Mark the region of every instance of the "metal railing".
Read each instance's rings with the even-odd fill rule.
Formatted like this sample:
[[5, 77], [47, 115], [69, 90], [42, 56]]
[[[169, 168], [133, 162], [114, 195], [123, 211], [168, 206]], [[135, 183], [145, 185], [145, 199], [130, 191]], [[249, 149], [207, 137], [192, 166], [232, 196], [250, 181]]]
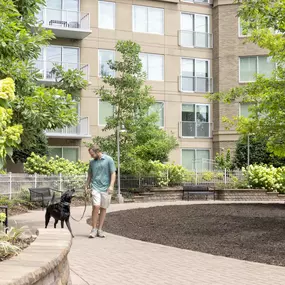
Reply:
[[65, 71], [69, 70], [69, 69], [73, 70], [77, 69], [82, 71], [83, 73], [83, 78], [88, 81], [89, 77], [89, 65], [87, 64], [74, 63], [68, 62], [48, 61], [41, 60], [37, 60], [35, 63], [35, 67], [38, 69], [40, 76], [39, 80], [48, 81], [55, 81], [56, 77], [52, 70], [55, 66], [55, 65], [59, 65], [62, 66]]
[[89, 136], [89, 118], [87, 117], [83, 117], [79, 119], [79, 123], [77, 126], [65, 127], [61, 129], [50, 130], [46, 130], [46, 135], [49, 137], [67, 137], [72, 136], [85, 137]]
[[194, 92], [205, 93], [209, 93], [213, 92], [213, 87], [212, 78], [207, 77], [203, 77], [187, 76], [182, 75], [181, 77], [180, 75], [180, 85], [179, 83], [180, 91], [183, 92]]
[[179, 33], [179, 45], [183, 47], [196, 48], [212, 48], [212, 34], [208, 33], [191, 31], [187, 30], [180, 30]]
[[206, 122], [196, 122], [186, 121], [183, 121], [179, 122], [179, 136], [182, 137], [193, 137], [198, 138], [196, 137], [204, 138], [208, 138], [212, 137], [212, 123]]
[[[9, 173], [4, 175], [0, 175], [0, 196], [6, 196], [10, 199], [17, 197], [21, 199], [29, 199], [30, 196], [28, 188], [48, 187], [62, 191], [73, 188], [75, 188], [77, 194], [83, 193], [84, 188], [87, 178], [87, 174], [79, 175], [54, 175], [48, 176], [35, 174], [31, 175], [23, 173]], [[223, 184], [231, 186], [239, 181], [243, 181], [245, 178], [242, 171], [231, 171], [210, 169], [215, 166], [211, 163], [211, 160], [198, 160], [196, 162], [195, 170], [190, 170], [187, 181], [174, 181], [173, 185], [180, 185], [184, 183], [197, 185], [204, 184], [210, 184], [214, 185]], [[153, 187], [159, 187], [163, 180], [167, 181], [171, 174], [170, 173], [166, 173], [161, 176], [141, 176], [121, 175], [121, 190], [132, 190]]]
[[51, 8], [44, 8], [38, 13], [37, 18], [39, 23], [43, 23], [44, 26], [68, 29], [89, 30], [90, 30], [90, 14], [88, 13], [81, 12], [68, 10], [64, 10]]

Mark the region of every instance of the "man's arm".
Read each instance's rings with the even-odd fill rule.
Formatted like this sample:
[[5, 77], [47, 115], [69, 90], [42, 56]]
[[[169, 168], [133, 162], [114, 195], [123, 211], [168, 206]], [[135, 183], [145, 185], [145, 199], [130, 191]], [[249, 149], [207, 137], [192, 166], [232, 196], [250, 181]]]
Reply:
[[110, 185], [107, 191], [108, 191], [109, 194], [112, 194], [113, 192], [114, 186], [116, 179], [116, 169], [113, 159], [110, 159], [109, 164], [109, 169], [111, 174], [110, 181]]
[[90, 185], [92, 177], [92, 172], [91, 163], [89, 164], [88, 175], [87, 180], [85, 186], [85, 191], [87, 192], [88, 189], [90, 189]]

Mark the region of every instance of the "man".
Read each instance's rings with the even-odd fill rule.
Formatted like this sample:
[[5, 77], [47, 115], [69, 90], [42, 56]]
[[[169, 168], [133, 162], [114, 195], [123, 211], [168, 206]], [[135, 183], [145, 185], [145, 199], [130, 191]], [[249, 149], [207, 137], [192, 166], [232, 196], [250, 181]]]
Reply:
[[[92, 229], [90, 233], [89, 238], [99, 237], [104, 238], [105, 236], [102, 230], [106, 214], [106, 210], [110, 204], [116, 178], [116, 168], [113, 159], [109, 156], [102, 153], [98, 146], [93, 146], [89, 148], [89, 154], [94, 160], [90, 161], [87, 181], [85, 189], [87, 194], [88, 189], [91, 189], [93, 209], [92, 207]], [[98, 217], [99, 215], [100, 210], [99, 227], [97, 228]]]

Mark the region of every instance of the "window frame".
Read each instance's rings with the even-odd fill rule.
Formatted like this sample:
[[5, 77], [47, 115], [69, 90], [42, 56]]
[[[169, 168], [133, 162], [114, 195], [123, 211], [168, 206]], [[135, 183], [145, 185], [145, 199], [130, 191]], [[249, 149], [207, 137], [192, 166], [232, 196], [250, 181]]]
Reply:
[[[104, 1], [100, 0], [99, 2], [98, 0], [98, 28], [100, 29], [111, 30], [115, 30], [116, 28], [116, 3], [114, 2]], [[113, 28], [100, 27], [100, 18], [102, 17], [100, 11], [100, 3], [106, 3], [111, 6], [113, 6]]]
[[76, 149], [77, 151], [77, 157], [78, 155], [77, 161], [79, 161], [81, 156], [80, 149], [80, 147], [78, 146], [55, 146], [49, 145], [48, 148], [62, 149], [61, 150], [61, 158], [65, 158], [63, 156], [63, 151], [64, 147], [66, 149]]
[[[158, 35], [164, 35], [165, 33], [165, 10], [164, 8], [154, 7], [147, 6], [143, 5], [137, 5], [133, 4], [132, 7], [132, 32], [137, 33], [149, 34]], [[163, 25], [163, 29], [162, 33], [149, 32], [149, 9], [158, 9], [163, 11], [163, 15], [162, 19]], [[147, 9], [147, 21], [146, 19], [147, 25], [147, 31], [143, 32], [137, 31], [135, 31], [135, 7], [143, 7]]]
[[[267, 58], [271, 56], [265, 55], [254, 55], [250, 56], [250, 55], [248, 56], [240, 56], [238, 57], [239, 63], [239, 71], [238, 69], [239, 75], [239, 83], [243, 84], [254, 82], [256, 81], [241, 81], [241, 58], [247, 58], [251, 57], [256, 58], [256, 71], [258, 71], [254, 74], [261, 74], [263, 73], [259, 73], [259, 57], [267, 57]], [[275, 62], [275, 69], [277, 68], [277, 64]]]
[[[103, 78], [103, 76], [99, 73], [101, 73], [100, 68], [100, 51], [108, 51], [112, 52], [113, 56], [113, 61], [115, 61], [116, 57], [115, 50], [105, 49], [99, 49], [98, 47], [98, 66], [97, 64], [98, 70], [98, 76], [99, 78]], [[115, 74], [110, 75], [113, 77], [115, 77], [116, 74], [115, 73], [115, 71], [112, 72]]]
[[[181, 78], [183, 77], [182, 74], [182, 70], [183, 64], [182, 66], [183, 59], [194, 60], [194, 64], [196, 61], [196, 60], [207, 61], [208, 63], [208, 74], [209, 76], [204, 78], [209, 78], [207, 79], [211, 80], [211, 60], [209, 59], [198, 58], [184, 57], [180, 57], [180, 77], [179, 88], [181, 93], [200, 93], [202, 92], [190, 91], [184, 91], [182, 88], [182, 82]], [[195, 63], [194, 66], [194, 73], [196, 73], [195, 67]], [[193, 76], [193, 78], [196, 78], [198, 76]], [[211, 81], [210, 84], [211, 86]]]
[[[165, 112], [165, 102], [163, 101], [158, 100], [153, 104], [159, 103], [157, 104], [162, 104], [163, 108], [163, 117], [162, 115], [163, 119], [163, 126], [160, 126], [159, 124], [159, 128], [164, 129], [165, 127], [165, 117], [166, 119]], [[150, 109], [148, 112], [149, 116], [151, 114]]]
[[[165, 74], [165, 58], [164, 54], [160, 54], [150, 53], [141, 52], [140, 54], [148, 55], [147, 56], [147, 64], [146, 81], [147, 81], [164, 82]], [[162, 74], [162, 79], [160, 80], [149, 79], [149, 70], [148, 65], [149, 67], [148, 59], [149, 61], [148, 56], [150, 55], [161, 56], [163, 59], [162, 64], [163, 62], [162, 71], [163, 71]]]
[[[98, 102], [98, 113], [97, 111], [98, 117], [97, 116], [98, 122], [98, 126], [100, 127], [104, 127], [107, 125], [105, 124], [100, 124], [100, 102], [103, 102], [99, 97]], [[114, 113], [114, 108], [113, 111]]]
[[209, 161], [211, 160], [212, 154], [212, 149], [210, 148], [194, 148], [188, 147], [190, 148], [184, 147], [183, 146], [180, 150], [180, 158], [181, 166], [186, 167], [184, 166], [183, 165], [183, 150], [188, 151], [186, 150], [191, 150], [195, 152], [195, 168], [191, 170], [189, 169], [187, 170], [192, 171], [197, 171], [196, 167], [197, 167], [196, 163], [197, 151], [208, 151], [209, 155]]
[[[211, 104], [207, 103], [192, 103], [182, 102], [180, 106], [180, 118], [181, 118], [180, 122], [181, 122], [180, 130], [179, 130], [181, 135], [180, 137], [184, 139], [205, 139], [211, 139], [212, 137], [211, 132], [212, 134], [211, 123]], [[182, 123], [187, 121], [183, 121], [182, 119], [183, 105], [194, 105], [195, 107], [195, 121], [190, 121], [188, 122], [193, 122], [197, 123], [196, 110], [196, 105], [203, 106], [208, 106], [208, 122], [207, 122], [209, 125], [209, 135], [208, 137], [200, 136], [183, 136], [182, 131]], [[195, 132], [197, 135], [197, 126], [195, 124], [196, 129]]]

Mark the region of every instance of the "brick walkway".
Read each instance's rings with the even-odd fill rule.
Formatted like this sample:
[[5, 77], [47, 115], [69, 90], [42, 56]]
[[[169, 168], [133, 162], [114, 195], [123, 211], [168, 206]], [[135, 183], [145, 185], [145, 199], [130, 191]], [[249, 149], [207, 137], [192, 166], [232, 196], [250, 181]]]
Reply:
[[[285, 268], [281, 267], [243, 261], [175, 248], [133, 240], [109, 234], [106, 239], [88, 239], [87, 236], [90, 230], [84, 219], [81, 223], [72, 222], [72, 226], [75, 237], [69, 257], [73, 285], [130, 285], [144, 285], [151, 284], [158, 285], [162, 284], [181, 285], [185, 284], [214, 285], [280, 285], [285, 285]], [[18, 224], [27, 224], [33, 227], [42, 227], [44, 223], [44, 211], [36, 211], [29, 213], [13, 217]], [[128, 204], [112, 205], [110, 211], [123, 210], [133, 208], [175, 204], [187, 204], [190, 202], [175, 202], [169, 203]], [[79, 218], [82, 215], [83, 207], [72, 208], [72, 213], [75, 218]], [[90, 215], [91, 207], [87, 209], [87, 215]]]

